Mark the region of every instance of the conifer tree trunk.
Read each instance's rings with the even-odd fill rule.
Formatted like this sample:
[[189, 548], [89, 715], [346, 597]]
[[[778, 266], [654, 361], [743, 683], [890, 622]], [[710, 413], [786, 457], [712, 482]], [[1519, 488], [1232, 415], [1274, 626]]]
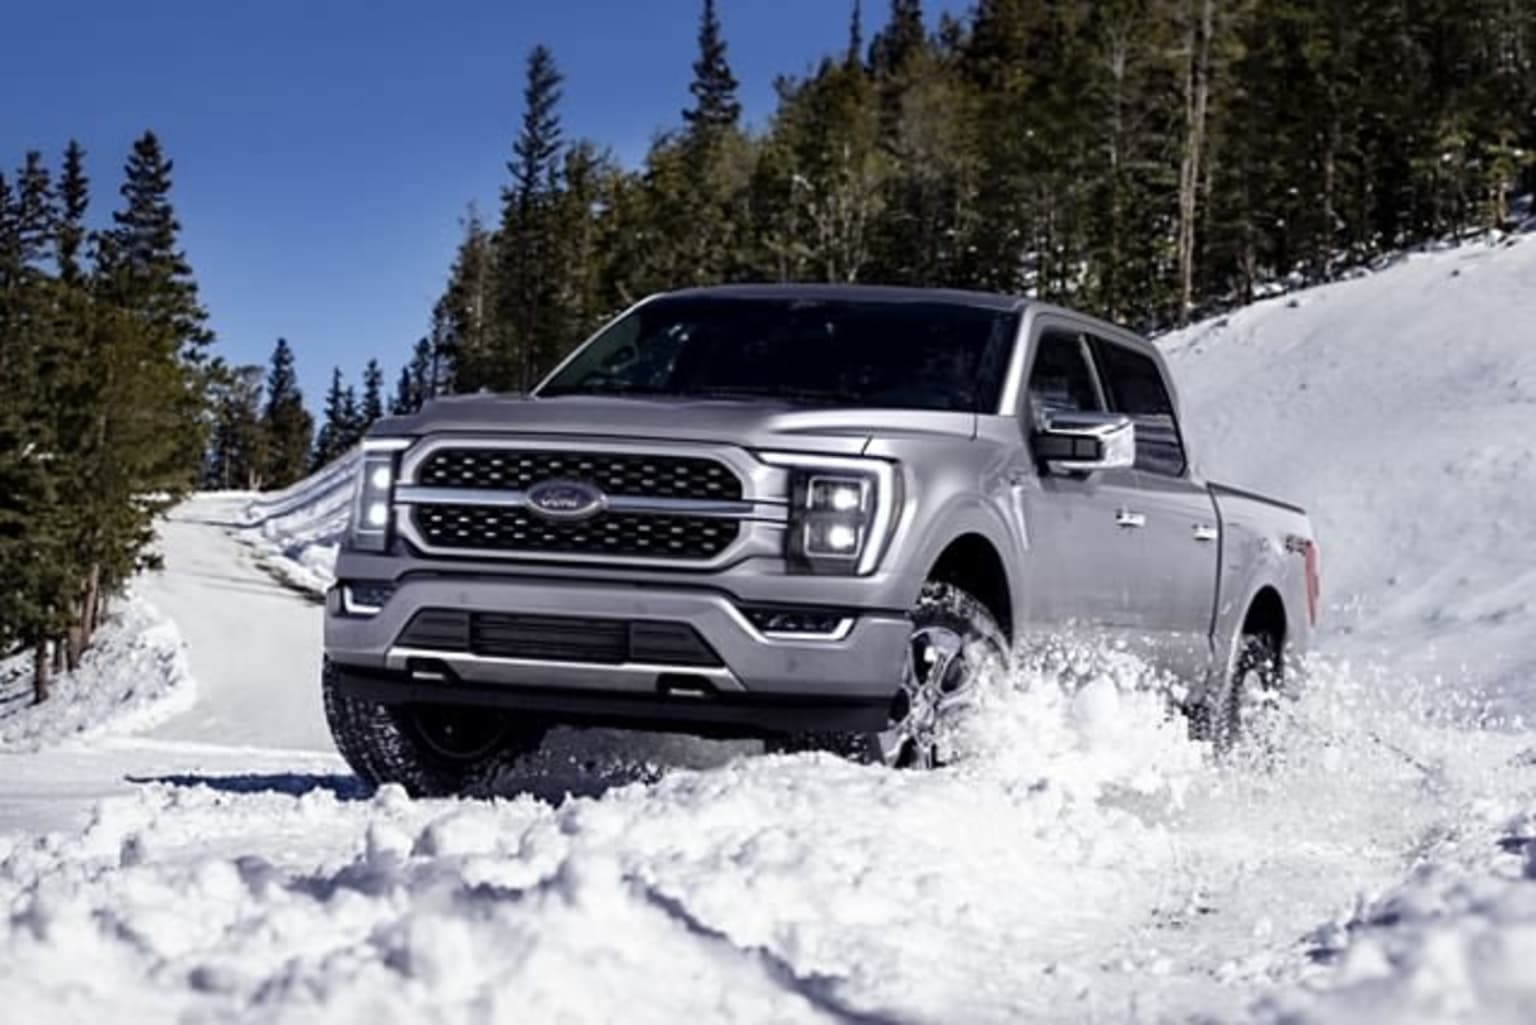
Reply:
[[33, 670], [34, 674], [33, 692], [34, 704], [42, 704], [49, 698], [50, 672], [50, 663], [47, 640], [39, 639], [34, 642]]
[[1185, 95], [1185, 137], [1179, 184], [1179, 213], [1177, 247], [1179, 282], [1179, 324], [1187, 323], [1189, 311], [1192, 305], [1199, 184], [1201, 180], [1210, 87], [1210, 59], [1214, 17], [1214, 0], [1189, 0], [1200, 5], [1198, 18], [1190, 11], [1186, 22], [1184, 91]]

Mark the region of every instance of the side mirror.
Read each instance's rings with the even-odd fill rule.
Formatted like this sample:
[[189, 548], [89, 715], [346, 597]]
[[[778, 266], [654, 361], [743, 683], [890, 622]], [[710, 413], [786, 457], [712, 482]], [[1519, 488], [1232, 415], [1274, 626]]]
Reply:
[[1069, 412], [1048, 413], [1043, 426], [1033, 436], [1034, 453], [1051, 474], [1076, 475], [1133, 467], [1136, 455], [1135, 424], [1130, 418], [1121, 414]]

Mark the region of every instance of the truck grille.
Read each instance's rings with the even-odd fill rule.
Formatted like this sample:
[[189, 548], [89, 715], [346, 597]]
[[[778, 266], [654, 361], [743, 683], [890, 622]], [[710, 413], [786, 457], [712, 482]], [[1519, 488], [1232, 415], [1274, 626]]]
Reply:
[[[412, 473], [411, 485], [430, 492], [430, 498], [410, 503], [409, 520], [424, 547], [445, 553], [474, 552], [535, 556], [640, 558], [699, 563], [720, 557], [742, 534], [742, 523], [729, 503], [742, 503], [743, 481], [725, 461], [706, 455], [653, 455], [642, 452], [598, 451], [524, 445], [504, 448], [465, 442], [445, 445], [427, 452]], [[544, 514], [528, 505], [530, 491], [548, 481], [582, 482], [599, 490], [612, 505], [585, 519], [570, 520]]]
[[542, 520], [524, 509], [434, 504], [418, 506], [412, 512], [416, 529], [430, 546], [446, 549], [667, 558], [682, 560], [708, 560], [720, 554], [739, 536], [740, 522], [733, 519], [609, 512], [576, 524]]
[[586, 481], [613, 496], [715, 500], [739, 500], [742, 496], [742, 482], [723, 464], [711, 458], [554, 450], [454, 447], [435, 450], [417, 470], [417, 482], [429, 487], [524, 490], [545, 480], [564, 479]]
[[643, 663], [710, 668], [723, 665], [718, 655], [689, 623], [664, 621], [632, 621], [576, 617], [508, 614], [439, 609], [418, 611], [396, 642], [406, 647], [429, 650], [472, 653], [481, 656], [606, 664]]

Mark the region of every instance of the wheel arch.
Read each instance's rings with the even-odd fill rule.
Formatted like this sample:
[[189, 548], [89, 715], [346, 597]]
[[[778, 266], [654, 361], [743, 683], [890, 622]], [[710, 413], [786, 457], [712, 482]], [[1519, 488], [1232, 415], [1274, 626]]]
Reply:
[[1278, 590], [1271, 585], [1266, 584], [1259, 589], [1249, 601], [1240, 630], [1240, 637], [1261, 634], [1269, 637], [1275, 642], [1276, 650], [1284, 650], [1289, 626], [1284, 602]]
[[1006, 637], [1011, 641], [1014, 633], [1014, 603], [1011, 581], [1003, 558], [996, 544], [983, 533], [972, 530], [953, 536], [930, 562], [924, 580], [940, 580], [967, 591], [987, 608]]

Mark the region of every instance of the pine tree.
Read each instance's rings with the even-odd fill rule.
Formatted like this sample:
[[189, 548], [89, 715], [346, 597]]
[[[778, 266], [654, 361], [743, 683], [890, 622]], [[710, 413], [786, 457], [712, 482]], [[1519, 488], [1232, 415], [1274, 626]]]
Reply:
[[477, 212], [472, 207], [464, 221], [464, 234], [449, 274], [449, 284], [433, 309], [434, 333], [442, 366], [441, 384], [450, 390], [474, 391], [488, 384], [495, 362], [496, 323], [497, 255], [494, 237], [482, 224]]
[[261, 406], [263, 369], [259, 366], [249, 365], [231, 368], [216, 360], [212, 369], [214, 407], [214, 425], [205, 482], [208, 487], [219, 489], [259, 489], [263, 484], [261, 463], [264, 444]]
[[89, 181], [84, 170], [84, 152], [78, 142], [71, 140], [66, 148], [59, 186], [59, 196], [61, 207], [57, 238], [57, 263], [61, 280], [68, 284], [78, 284], [85, 277], [82, 265], [83, 248], [86, 237], [85, 217], [89, 204]]
[[683, 119], [689, 127], [689, 137], [699, 144], [736, 129], [740, 118], [741, 106], [737, 98], [738, 83], [728, 62], [715, 0], [703, 0], [699, 31], [699, 54], [693, 65], [693, 79], [689, 87], [695, 101], [692, 107], [683, 111]]
[[850, 25], [844, 63], [850, 67], [860, 64], [863, 59], [863, 17], [861, 0], [853, 0], [850, 18]]
[[872, 45], [871, 65], [876, 74], [884, 79], [896, 76], [909, 62], [926, 49], [926, 29], [920, 0], [891, 0], [890, 11], [887, 25], [876, 37]]
[[355, 417], [355, 400], [344, 386], [340, 367], [333, 367], [332, 379], [325, 401], [322, 424], [315, 437], [314, 447], [309, 464], [310, 473], [322, 468], [347, 449]]
[[426, 401], [441, 393], [439, 382], [439, 363], [430, 340], [424, 336], [415, 343], [410, 361], [402, 367], [391, 409], [392, 415], [403, 416], [417, 412]]
[[401, 366], [397, 381], [396, 389], [390, 405], [390, 412], [392, 416], [407, 416], [415, 412], [420, 408], [413, 385], [413, 381], [409, 365]]
[[207, 378], [203, 370], [213, 339], [190, 266], [180, 247], [180, 225], [170, 204], [172, 162], [166, 157], [154, 132], [147, 132], [135, 142], [125, 168], [121, 208], [113, 213], [113, 227], [99, 238], [98, 292], [108, 303], [130, 315], [146, 334], [146, 341], [176, 365], [179, 377], [174, 396], [168, 393], [157, 408], [169, 418], [175, 445], [160, 484], [175, 495], [196, 477], [206, 445]]
[[731, 277], [739, 270], [741, 246], [736, 236], [747, 206], [745, 188], [750, 178], [749, 151], [739, 126], [741, 106], [737, 96], [738, 83], [730, 67], [720, 20], [713, 0], [703, 0], [698, 31], [698, 51], [689, 88], [695, 102], [683, 112], [684, 128], [680, 137], [662, 140], [651, 156], [651, 204], [666, 225], [661, 235], [670, 239], [664, 272], [673, 285], [713, 283]]
[[165, 155], [154, 132], [147, 132], [136, 141], [125, 169], [125, 181], [120, 191], [126, 205], [113, 214], [113, 227], [103, 240], [103, 259], [109, 297], [123, 308], [130, 309], [185, 360], [200, 363], [213, 339], [190, 266], [179, 246], [180, 225], [169, 202], [173, 164]]
[[363, 390], [358, 419], [358, 435], [384, 416], [383, 390], [384, 382], [384, 374], [378, 360], [375, 358], [368, 361], [363, 374]]
[[762, 191], [763, 243], [769, 255], [769, 275], [782, 278], [810, 277], [833, 282], [860, 281], [873, 257], [875, 230], [885, 202], [884, 188], [891, 164], [879, 144], [879, 121], [874, 84], [860, 63], [827, 61], [814, 77], [804, 82], [781, 82], [779, 111], [772, 148], [761, 153], [754, 191]]
[[558, 246], [551, 213], [558, 184], [562, 130], [558, 110], [562, 77], [548, 48], [537, 45], [527, 60], [522, 129], [508, 166], [513, 181], [502, 193], [503, 206], [499, 242], [500, 256], [498, 301], [501, 313], [496, 354], [481, 383], [497, 390], [527, 390], [536, 382], [539, 371], [551, 361], [553, 347], [548, 315], [554, 301], [550, 272], [555, 263]]
[[266, 448], [261, 464], [262, 478], [268, 486], [282, 488], [305, 476], [309, 463], [313, 422], [303, 404], [302, 393], [298, 385], [293, 352], [285, 339], [279, 338], [272, 354], [265, 384], [266, 402], [262, 416], [263, 432]]
[[58, 486], [62, 478], [54, 464], [58, 441], [47, 365], [59, 339], [49, 323], [50, 289], [39, 268], [40, 231], [52, 219], [48, 178], [35, 155], [29, 154], [14, 190], [0, 173], [0, 388], [7, 397], [0, 405], [0, 571], [6, 583], [0, 590], [0, 650], [8, 651], [20, 641], [34, 651], [34, 701], [43, 702], [49, 693], [50, 641], [68, 629], [71, 563], [67, 542], [67, 521]]

